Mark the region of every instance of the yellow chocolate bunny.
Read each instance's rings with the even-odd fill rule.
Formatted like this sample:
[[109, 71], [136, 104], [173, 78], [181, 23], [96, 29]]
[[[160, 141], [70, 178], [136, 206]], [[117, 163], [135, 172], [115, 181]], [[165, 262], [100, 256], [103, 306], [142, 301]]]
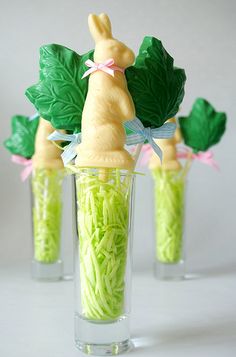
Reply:
[[50, 122], [42, 118], [40, 118], [38, 129], [36, 134], [35, 143], [35, 153], [32, 158], [34, 168], [57, 169], [64, 168], [63, 163], [61, 157], [61, 150], [55, 146], [52, 142], [47, 139], [48, 135], [52, 133], [54, 129], [50, 123]]
[[135, 115], [134, 103], [128, 90], [124, 70], [131, 65], [132, 65], [135, 59], [134, 53], [125, 45], [112, 37], [111, 26], [110, 20], [106, 14], [95, 15], [90, 13], [88, 20], [89, 28], [92, 36], [95, 41], [94, 63], [99, 64], [103, 64], [110, 59], [114, 59], [114, 65], [120, 69], [115, 71], [113, 76], [101, 70], [97, 70], [90, 74], [88, 92], [85, 103], [82, 116], [82, 143], [78, 146], [77, 151], [76, 165], [80, 167], [93, 167], [116, 168], [131, 170], [134, 165], [134, 161], [129, 153], [124, 149], [125, 141], [125, 133], [122, 122], [134, 119]]
[[[161, 168], [164, 170], [179, 170], [181, 169], [181, 165], [177, 158], [177, 153], [176, 144], [180, 142], [181, 142], [181, 133], [179, 128], [177, 128], [173, 137], [168, 139], [164, 139], [156, 140], [156, 142], [161, 149], [163, 153], [163, 158], [162, 165], [159, 158], [154, 152], [152, 155], [149, 162], [149, 168], [152, 169]], [[172, 118], [167, 121], [169, 122], [176, 123], [176, 122], [175, 118]]]

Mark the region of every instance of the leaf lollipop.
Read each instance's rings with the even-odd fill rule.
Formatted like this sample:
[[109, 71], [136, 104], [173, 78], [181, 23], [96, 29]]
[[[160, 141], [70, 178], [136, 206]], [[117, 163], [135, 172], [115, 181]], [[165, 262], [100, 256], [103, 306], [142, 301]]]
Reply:
[[202, 98], [198, 98], [195, 102], [190, 113], [188, 117], [180, 117], [179, 122], [183, 138], [186, 145], [192, 148], [195, 153], [202, 151], [202, 152], [207, 151], [210, 147], [219, 142], [225, 130], [226, 126], [226, 114], [222, 112], [217, 112], [209, 102]]
[[15, 155], [19, 155], [28, 159], [32, 157], [34, 153], [35, 149], [35, 137], [37, 130], [39, 122], [39, 116], [33, 120], [29, 120], [29, 117], [20, 115], [17, 115], [12, 117], [11, 121], [12, 133], [11, 137], [4, 141], [5, 148]]
[[[40, 81], [35, 85], [26, 90], [26, 95], [34, 105], [42, 117], [50, 121], [54, 128], [77, 132], [81, 132], [81, 127], [82, 113], [88, 89], [88, 79], [82, 77], [86, 69], [85, 61], [93, 58], [94, 51], [93, 50], [82, 56], [71, 50], [60, 45], [53, 44], [41, 47], [40, 52]], [[160, 128], [170, 118], [176, 114], [183, 99], [184, 95], [184, 86], [186, 78], [184, 70], [173, 66], [174, 60], [166, 51], [159, 40], [153, 37], [146, 36], [143, 41], [134, 66], [127, 68], [125, 73], [129, 90], [135, 105], [136, 115], [141, 121], [144, 128]], [[125, 127], [127, 137], [134, 132]], [[173, 129], [172, 127], [168, 135], [172, 135]], [[156, 137], [162, 137], [162, 134]]]
[[135, 105], [136, 115], [142, 122], [145, 127], [157, 128], [163, 125], [165, 121], [172, 117], [178, 112], [180, 103], [182, 102], [184, 95], [184, 85], [186, 80], [186, 76], [183, 69], [175, 68], [173, 65], [174, 60], [167, 52], [160, 41], [153, 37], [145, 36], [136, 59], [135, 65], [126, 70], [126, 74], [129, 90], [132, 96]]
[[53, 127], [57, 129], [62, 129], [76, 131], [81, 131], [81, 120], [84, 103], [87, 94], [88, 82], [87, 78], [80, 80], [83, 74], [87, 68], [84, 64], [85, 60], [93, 58], [93, 50], [81, 56], [75, 52], [63, 46], [54, 44], [41, 47], [40, 52], [40, 81], [26, 90], [26, 95], [43, 118], [50, 121]]

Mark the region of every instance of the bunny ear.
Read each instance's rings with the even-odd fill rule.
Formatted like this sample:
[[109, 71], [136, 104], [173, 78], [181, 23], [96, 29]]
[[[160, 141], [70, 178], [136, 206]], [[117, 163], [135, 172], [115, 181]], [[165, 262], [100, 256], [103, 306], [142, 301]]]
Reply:
[[109, 36], [110, 37], [112, 36], [111, 23], [109, 18], [107, 14], [103, 13], [102, 12], [99, 16], [100, 19], [107, 32], [107, 33]]
[[88, 18], [88, 23], [90, 32], [92, 36], [95, 41], [95, 43], [102, 39], [103, 27], [100, 20], [97, 15], [93, 14], [90, 14]]
[[88, 23], [91, 34], [95, 41], [95, 43], [96, 43], [106, 38], [112, 37], [111, 36], [111, 32], [109, 28], [110, 24], [110, 22], [108, 16], [106, 20], [106, 26], [104, 21], [103, 23], [103, 15], [102, 18], [94, 14], [90, 14], [88, 18]]

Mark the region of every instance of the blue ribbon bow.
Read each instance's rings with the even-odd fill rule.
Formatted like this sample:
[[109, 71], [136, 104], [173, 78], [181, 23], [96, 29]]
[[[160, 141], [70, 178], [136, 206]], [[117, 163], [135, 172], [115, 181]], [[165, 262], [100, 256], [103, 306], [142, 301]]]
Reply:
[[57, 131], [55, 131], [49, 135], [48, 138], [49, 140], [54, 141], [62, 140], [63, 141], [67, 141], [71, 142], [70, 144], [65, 147], [63, 152], [61, 155], [64, 165], [66, 165], [77, 155], [76, 150], [75, 150], [78, 144], [81, 143], [81, 133], [73, 134], [64, 134]]
[[140, 143], [144, 143], [147, 140], [152, 147], [155, 152], [159, 157], [162, 162], [162, 151], [159, 146], [155, 143], [154, 139], [166, 139], [171, 138], [174, 134], [176, 128], [176, 124], [168, 122], [163, 124], [161, 127], [152, 129], [153, 128], [148, 127], [144, 127], [141, 121], [137, 118], [133, 120], [125, 122], [125, 127], [134, 132], [134, 134], [131, 134], [127, 136], [126, 140], [126, 144], [128, 145], [132, 145]]

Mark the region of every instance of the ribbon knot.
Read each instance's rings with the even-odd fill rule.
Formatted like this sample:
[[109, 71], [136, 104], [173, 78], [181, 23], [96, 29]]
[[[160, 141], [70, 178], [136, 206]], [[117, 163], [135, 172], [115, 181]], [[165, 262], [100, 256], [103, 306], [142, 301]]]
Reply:
[[174, 134], [176, 128], [176, 124], [168, 122], [169, 123], [164, 123], [161, 127], [152, 129], [153, 128], [148, 127], [144, 127], [141, 121], [137, 118], [131, 121], [127, 121], [124, 126], [135, 133], [130, 135], [129, 135], [126, 140], [126, 144], [128, 145], [132, 145], [140, 143], [144, 143], [146, 140], [149, 143], [155, 152], [159, 157], [162, 162], [162, 152], [160, 148], [153, 139], [166, 139], [171, 138]]
[[144, 127], [143, 131], [140, 131], [140, 134], [143, 135], [143, 136], [146, 142], [147, 139], [148, 143], [151, 139], [152, 135], [152, 129], [149, 127], [145, 128]]
[[71, 134], [67, 134], [61, 133], [57, 131], [55, 131], [48, 136], [48, 140], [55, 141], [60, 141], [58, 140], [64, 141], [68, 141], [71, 143], [64, 148], [63, 147], [63, 152], [61, 155], [62, 161], [63, 159], [64, 166], [68, 164], [70, 161], [74, 159], [77, 154], [76, 152], [76, 148], [79, 143], [81, 143], [81, 133]]
[[83, 74], [82, 79], [93, 73], [97, 71], [102, 71], [114, 77], [114, 72], [117, 71], [124, 73], [124, 69], [120, 67], [115, 65], [114, 59], [110, 58], [103, 63], [96, 63], [89, 59], [85, 62], [85, 65], [90, 68]]
[[26, 159], [25, 157], [18, 155], [12, 155], [11, 160], [13, 162], [20, 165], [25, 166], [21, 173], [21, 180], [24, 181], [26, 180], [31, 173], [33, 168], [32, 165], [32, 160], [30, 159]]
[[190, 156], [193, 160], [196, 160], [201, 162], [217, 170], [219, 170], [219, 167], [217, 163], [214, 159], [214, 155], [212, 151], [210, 150], [203, 152], [194, 153], [189, 149], [186, 147], [181, 147], [177, 153], [177, 157], [181, 159], [186, 159]]

